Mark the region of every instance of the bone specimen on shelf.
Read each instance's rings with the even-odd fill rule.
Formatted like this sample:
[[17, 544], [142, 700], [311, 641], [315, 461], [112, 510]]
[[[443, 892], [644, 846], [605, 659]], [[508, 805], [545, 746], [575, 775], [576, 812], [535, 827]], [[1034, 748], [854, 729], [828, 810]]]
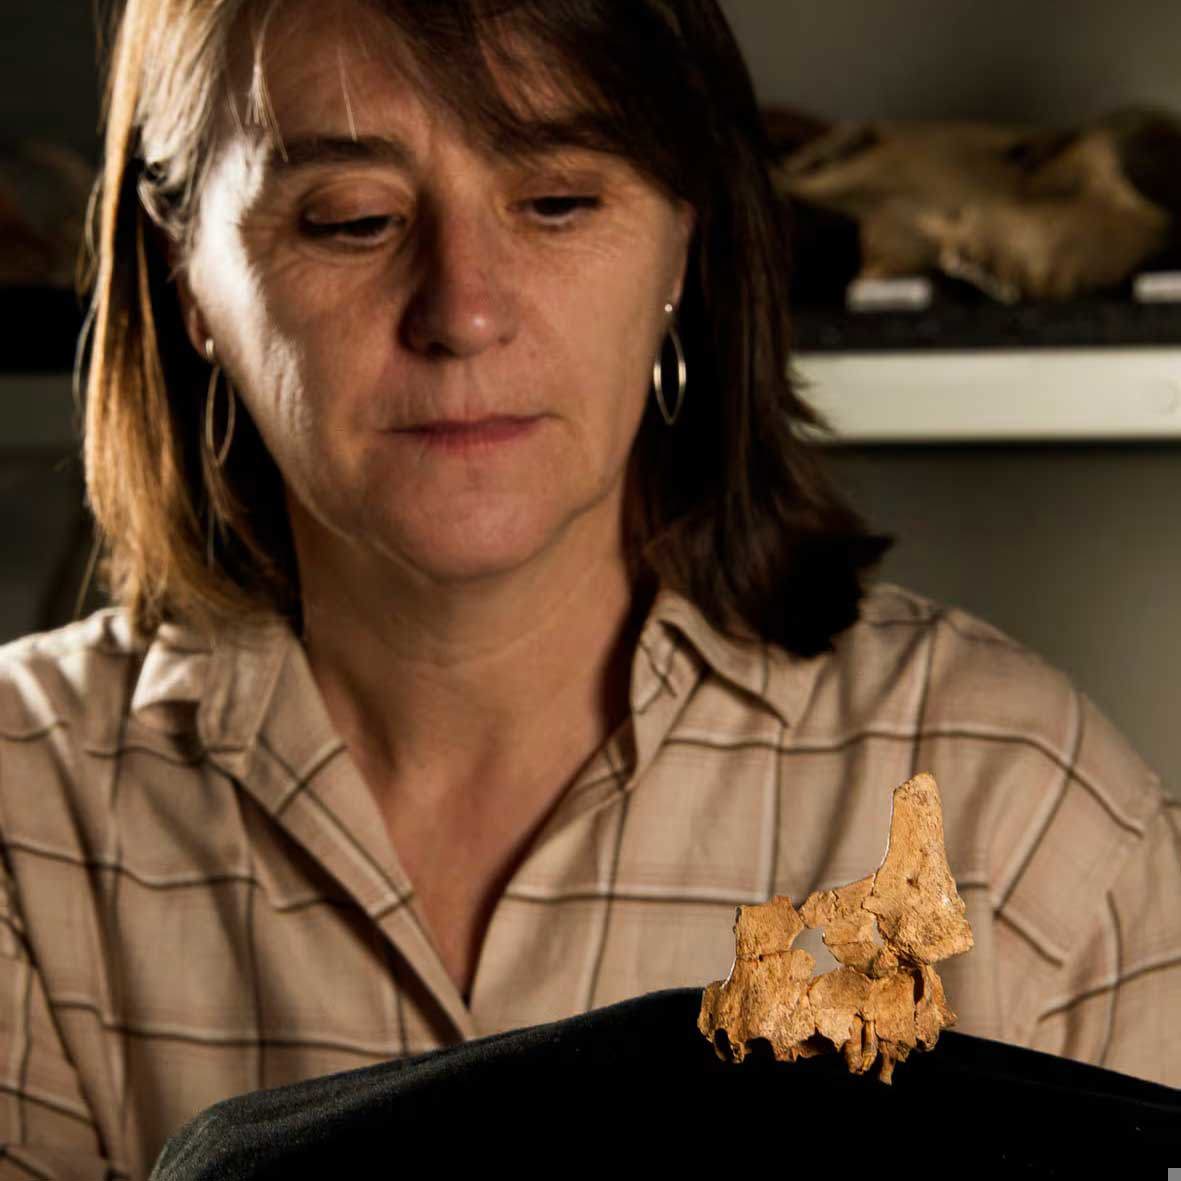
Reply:
[[939, 272], [968, 283], [998, 301], [1068, 300], [1120, 284], [1176, 242], [1181, 192], [1181, 118], [1168, 111], [1133, 106], [1069, 129], [964, 120], [888, 120], [823, 122], [792, 110], [768, 109], [764, 115], [776, 147], [773, 174], [777, 190], [785, 198], [852, 219], [858, 229], [861, 259], [859, 277], [885, 279]]

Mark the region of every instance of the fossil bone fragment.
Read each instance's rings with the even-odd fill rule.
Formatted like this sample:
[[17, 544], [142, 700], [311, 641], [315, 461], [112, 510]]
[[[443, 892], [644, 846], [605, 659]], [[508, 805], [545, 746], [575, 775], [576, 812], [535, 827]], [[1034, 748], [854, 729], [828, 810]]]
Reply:
[[859, 229], [862, 278], [891, 278], [939, 271], [971, 284], [999, 301], [1070, 299], [1119, 284], [1156, 256], [1176, 247], [1179, 225], [1181, 119], [1165, 109], [1130, 107], [1070, 129], [950, 120], [845, 121], [828, 124], [790, 109], [769, 109], [765, 114], [776, 148], [775, 183], [782, 196], [852, 219]]
[[[754, 1039], [765, 1039], [779, 1061], [793, 1061], [836, 1050], [842, 1052], [851, 1073], [864, 1074], [879, 1060], [881, 1081], [891, 1083], [893, 1068], [917, 1046], [932, 1049], [941, 1030], [955, 1022], [934, 964], [973, 947], [971, 930], [946, 859], [939, 792], [934, 777], [923, 772], [894, 790], [888, 851], [875, 874], [846, 886], [812, 894], [798, 910], [781, 894], [765, 904], [739, 907], [735, 924], [736, 956], [728, 978], [705, 987], [697, 1026], [723, 1060], [744, 1061]], [[814, 977], [815, 958], [792, 944], [805, 928], [822, 929], [824, 942], [841, 966]]]

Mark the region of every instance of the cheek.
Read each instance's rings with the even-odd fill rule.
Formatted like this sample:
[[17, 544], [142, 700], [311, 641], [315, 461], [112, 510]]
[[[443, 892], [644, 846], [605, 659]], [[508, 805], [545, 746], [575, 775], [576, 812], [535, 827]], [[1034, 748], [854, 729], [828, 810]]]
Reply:
[[373, 317], [341, 315], [347, 301], [325, 306], [321, 284], [316, 287], [317, 299], [308, 299], [309, 284], [231, 264], [221, 275], [229, 294], [219, 303], [219, 350], [227, 353], [227, 366], [269, 449], [283, 468], [295, 463], [314, 463], [344, 436], [341, 429], [359, 410], [349, 392], [371, 388], [375, 376], [364, 371], [376, 354], [366, 332], [372, 332]]
[[305, 364], [294, 342], [277, 336], [270, 342], [261, 371], [258, 375], [259, 383], [250, 393], [260, 408], [274, 437], [265, 439], [272, 451], [294, 447], [304, 452], [319, 435], [320, 408], [307, 396], [310, 383]]
[[[584, 418], [588, 452], [584, 461], [588, 473], [601, 492], [615, 483], [625, 468], [645, 413], [651, 390], [651, 358], [633, 347], [616, 351], [611, 364], [599, 363], [591, 378], [584, 387], [586, 403], [579, 409]], [[560, 471], [554, 474], [563, 479]]]
[[[610, 410], [612, 431], [623, 450], [629, 447], [638, 429], [652, 391], [653, 366], [659, 351], [666, 318], [662, 312], [654, 314], [651, 299], [631, 301], [627, 316], [616, 319], [609, 343], [601, 340], [598, 364], [610, 375], [611, 385]], [[604, 356], [611, 357], [610, 364], [603, 365]]]
[[575, 388], [591, 383], [619, 411], [624, 411], [630, 419], [635, 408], [642, 408], [651, 380], [652, 368], [667, 326], [663, 300], [649, 272], [632, 266], [618, 266], [603, 283], [571, 283], [560, 303], [556, 294], [551, 307], [565, 306], [564, 323], [552, 331], [566, 342], [575, 372]]

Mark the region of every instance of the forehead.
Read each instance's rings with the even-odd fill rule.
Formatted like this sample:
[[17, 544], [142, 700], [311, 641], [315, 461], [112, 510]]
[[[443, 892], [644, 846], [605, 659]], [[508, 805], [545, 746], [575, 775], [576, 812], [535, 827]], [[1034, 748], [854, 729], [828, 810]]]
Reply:
[[302, 118], [320, 119], [407, 99], [422, 88], [415, 78], [415, 63], [396, 27], [366, 5], [339, 0], [281, 0], [267, 7], [248, 9], [243, 15], [243, 25], [232, 38], [229, 78], [235, 102], [246, 111], [246, 123], [264, 126], [275, 120], [283, 129]]
[[248, 9], [233, 40], [228, 74], [237, 126], [270, 139], [282, 151], [283, 141], [306, 134], [333, 134], [358, 138], [394, 123], [403, 125], [426, 119], [444, 123], [482, 148], [519, 149], [550, 136], [566, 147], [575, 123], [583, 120], [590, 105], [569, 77], [560, 81], [544, 51], [508, 27], [472, 27], [466, 39], [453, 28], [439, 33], [437, 45], [420, 27], [413, 38], [389, 15], [360, 0], [274, 0], [268, 7]]

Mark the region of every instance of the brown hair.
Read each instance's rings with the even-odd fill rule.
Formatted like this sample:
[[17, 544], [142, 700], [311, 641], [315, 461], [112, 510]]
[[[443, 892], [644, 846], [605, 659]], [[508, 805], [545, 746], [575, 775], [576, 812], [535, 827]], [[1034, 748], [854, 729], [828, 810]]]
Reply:
[[[799, 654], [814, 655], [857, 618], [863, 575], [889, 547], [836, 495], [805, 432], [825, 425], [797, 395], [788, 368], [787, 246], [781, 208], [769, 178], [767, 140], [748, 71], [715, 0], [365, 0], [392, 19], [433, 97], [461, 113], [474, 134], [506, 151], [536, 146], [537, 131], [501, 93], [488, 58], [513, 67], [510, 43], [543, 48], [527, 64], [576, 100], [578, 139], [626, 158], [666, 193], [692, 204], [698, 216], [679, 318], [691, 381], [682, 416], [670, 430], [650, 403], [633, 451], [628, 490], [628, 549], [636, 579], [657, 577], [687, 596], [723, 631], [754, 632]], [[256, 55], [283, 0], [127, 0], [111, 31], [105, 110], [105, 162], [94, 207], [92, 332], [85, 429], [85, 477], [103, 551], [102, 580], [144, 635], [166, 619], [184, 619], [213, 630], [278, 612], [302, 631], [298, 576], [279, 472], [242, 404], [230, 456], [220, 470], [203, 444], [208, 371], [187, 342], [166, 261], [165, 240], [187, 248], [225, 82], [230, 33], [244, 15], [253, 19]], [[245, 123], [269, 133], [265, 85], [257, 70]]]

